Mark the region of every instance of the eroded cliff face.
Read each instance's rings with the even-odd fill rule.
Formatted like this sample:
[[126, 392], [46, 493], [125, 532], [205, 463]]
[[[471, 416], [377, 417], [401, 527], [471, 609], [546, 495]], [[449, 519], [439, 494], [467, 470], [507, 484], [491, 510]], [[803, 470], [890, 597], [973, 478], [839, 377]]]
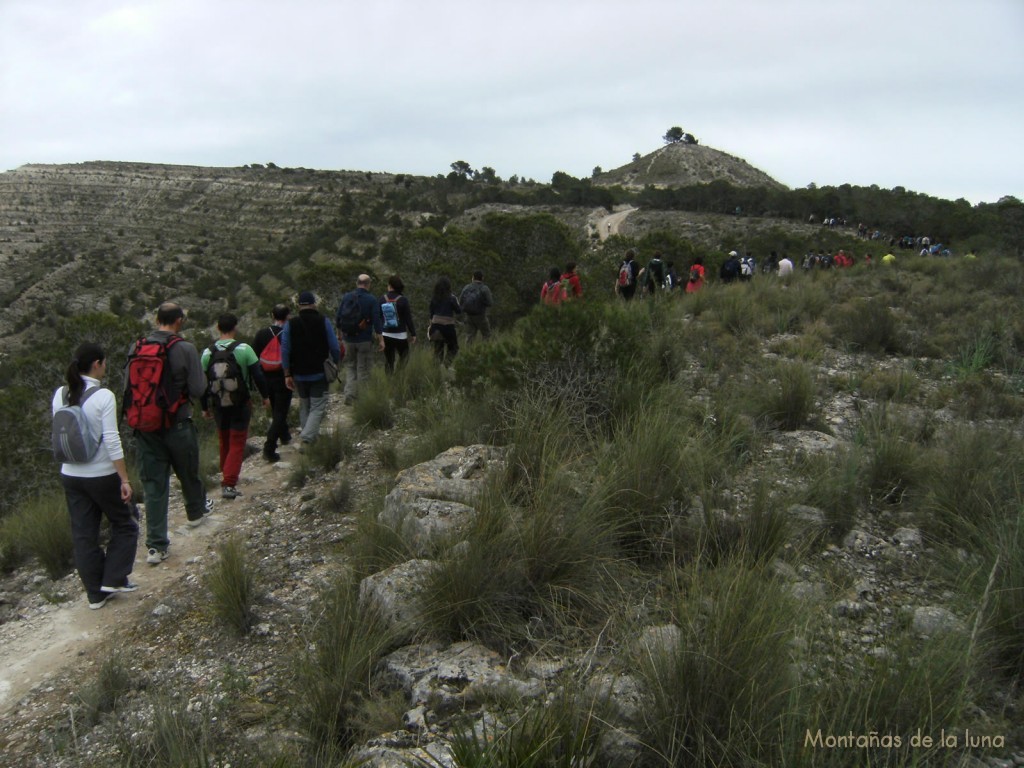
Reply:
[[0, 347], [10, 348], [43, 313], [73, 314], [110, 309], [118, 314], [141, 317], [165, 298], [175, 298], [195, 306], [219, 304], [281, 263], [280, 255], [301, 238], [343, 214], [354, 198], [394, 185], [394, 178], [384, 174], [256, 167], [210, 168], [132, 163], [94, 162], [71, 165], [27, 165], [0, 175]]

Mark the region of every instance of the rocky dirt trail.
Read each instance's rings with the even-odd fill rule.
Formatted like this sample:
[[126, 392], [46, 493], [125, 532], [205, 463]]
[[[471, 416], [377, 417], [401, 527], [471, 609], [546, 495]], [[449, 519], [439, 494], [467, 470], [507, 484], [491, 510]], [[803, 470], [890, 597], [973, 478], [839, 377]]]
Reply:
[[[241, 526], [261, 500], [280, 494], [298, 458], [297, 442], [278, 448], [283, 460], [272, 465], [261, 458], [262, 435], [254, 433], [249, 438], [249, 455], [244, 462], [239, 487], [244, 495], [234, 500], [222, 500], [216, 483], [208, 483], [208, 492], [215, 503], [213, 512], [199, 527], [188, 528], [177, 479], [172, 476], [169, 516], [170, 558], [156, 567], [146, 563], [144, 517], [132, 579], [140, 586], [136, 592], [116, 595], [100, 610], [90, 610], [76, 572], [51, 585], [41, 572], [31, 576], [31, 585], [40, 594], [19, 604], [17, 616], [0, 625], [0, 716], [7, 720], [27, 695], [42, 689], [82, 659], [95, 659], [99, 648], [152, 614], [159, 615], [162, 600], [180, 585], [197, 583], [202, 563], [223, 535]], [[336, 429], [347, 424], [347, 415], [341, 413], [340, 403], [332, 403], [333, 421], [324, 428]], [[3, 592], [11, 592], [11, 585], [4, 585]]]
[[620, 234], [620, 228], [622, 224], [630, 214], [638, 210], [637, 208], [628, 205], [628, 207], [597, 219], [596, 222], [591, 222], [591, 226], [595, 227], [601, 241], [603, 241], [612, 235]]

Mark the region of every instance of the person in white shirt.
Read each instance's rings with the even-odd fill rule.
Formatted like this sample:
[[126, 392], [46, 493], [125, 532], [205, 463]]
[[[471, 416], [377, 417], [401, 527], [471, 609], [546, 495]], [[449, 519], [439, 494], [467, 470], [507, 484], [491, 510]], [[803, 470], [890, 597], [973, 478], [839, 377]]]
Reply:
[[787, 258], [789, 257], [784, 257], [778, 261], [778, 277], [785, 279], [788, 279], [793, 273], [793, 269], [794, 269], [792, 261]]
[[[86, 591], [90, 609], [102, 608], [115, 593], [136, 591], [137, 586], [128, 579], [134, 564], [139, 533], [138, 519], [117, 425], [117, 407], [114, 393], [100, 385], [106, 373], [107, 361], [103, 349], [95, 343], [83, 343], [75, 352], [66, 374], [67, 384], [57, 389], [52, 400], [53, 413], [66, 405], [81, 405], [92, 434], [101, 436], [98, 449], [90, 461], [81, 463], [62, 463], [61, 474], [71, 525], [75, 566]], [[111, 525], [106, 551], [100, 544], [100, 526], [104, 515]], [[84, 394], [91, 389], [95, 390], [81, 403]]]

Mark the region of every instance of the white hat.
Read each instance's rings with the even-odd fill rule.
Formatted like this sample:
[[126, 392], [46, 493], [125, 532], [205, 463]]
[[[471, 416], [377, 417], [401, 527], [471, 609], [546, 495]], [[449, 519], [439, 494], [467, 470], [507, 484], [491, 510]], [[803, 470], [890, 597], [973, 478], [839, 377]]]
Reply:
[[728, 255], [731, 257], [734, 257], [738, 255], [736, 251], [730, 251]]

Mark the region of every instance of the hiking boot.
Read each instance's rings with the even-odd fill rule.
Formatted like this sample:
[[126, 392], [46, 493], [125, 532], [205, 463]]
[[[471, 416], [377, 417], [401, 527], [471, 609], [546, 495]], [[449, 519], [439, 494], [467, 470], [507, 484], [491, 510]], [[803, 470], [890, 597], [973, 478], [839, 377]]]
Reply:
[[268, 451], [264, 450], [262, 455], [265, 460], [269, 463], [274, 463], [280, 461], [281, 458], [280, 454], [275, 451]]
[[110, 599], [111, 595], [107, 594], [98, 600], [94, 600], [90, 599], [89, 604], [89, 608], [92, 610], [97, 610], [103, 608], [106, 604], [109, 599]]
[[232, 486], [224, 486], [222, 489], [222, 497], [225, 499], [234, 499], [243, 495], [242, 492], [238, 491], [236, 487]]
[[104, 586], [101, 587], [101, 592], [108, 593], [129, 592], [133, 592], [138, 589], [138, 585], [126, 579], [123, 585], [118, 587]]
[[168, 558], [168, 553], [166, 550], [162, 551], [154, 548], [149, 548], [146, 560], [147, 564], [155, 565], [159, 564]]

